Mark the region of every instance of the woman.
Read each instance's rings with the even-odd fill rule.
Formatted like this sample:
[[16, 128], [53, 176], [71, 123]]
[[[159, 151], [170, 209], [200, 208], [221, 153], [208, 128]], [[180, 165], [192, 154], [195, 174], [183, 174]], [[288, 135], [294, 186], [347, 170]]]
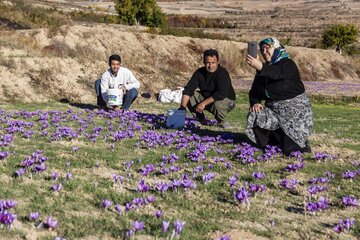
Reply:
[[[255, 58], [248, 54], [246, 59], [248, 64], [257, 70], [256, 75], [249, 93], [250, 107], [247, 119], [247, 126], [245, 131], [248, 137], [261, 148], [265, 148], [267, 144], [275, 145], [279, 145], [285, 155], [289, 155], [292, 151], [312, 152], [307, 142], [308, 138], [312, 132], [313, 126], [313, 115], [310, 103], [305, 93], [305, 89], [303, 84], [297, 67], [284, 48], [277, 39], [271, 38], [266, 38], [259, 43], [260, 50], [265, 63], [261, 63], [258, 56]], [[263, 100], [265, 101], [265, 106], [261, 105]]]

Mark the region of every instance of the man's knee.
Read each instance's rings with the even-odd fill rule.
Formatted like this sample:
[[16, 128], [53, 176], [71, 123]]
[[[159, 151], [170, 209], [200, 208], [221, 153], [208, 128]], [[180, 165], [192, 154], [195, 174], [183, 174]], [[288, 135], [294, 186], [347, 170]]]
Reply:
[[136, 98], [138, 94], [138, 90], [135, 88], [131, 88], [133, 89], [129, 89], [126, 94], [130, 99], [134, 99]]
[[219, 101], [215, 101], [214, 104], [214, 114], [217, 121], [223, 121], [226, 117], [229, 112], [234, 108], [233, 104], [231, 102], [223, 101], [225, 100], [221, 100]]

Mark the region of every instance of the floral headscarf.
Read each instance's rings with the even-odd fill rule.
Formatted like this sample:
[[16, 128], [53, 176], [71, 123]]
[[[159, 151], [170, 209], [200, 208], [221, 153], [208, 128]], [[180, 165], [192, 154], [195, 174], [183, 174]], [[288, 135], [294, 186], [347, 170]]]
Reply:
[[261, 45], [266, 44], [270, 46], [273, 46], [275, 49], [270, 62], [267, 64], [273, 64], [278, 62], [282, 59], [287, 58], [289, 58], [289, 54], [287, 53], [285, 49], [280, 43], [277, 39], [273, 38], [266, 38], [259, 42], [259, 46], [262, 53], [263, 50]]

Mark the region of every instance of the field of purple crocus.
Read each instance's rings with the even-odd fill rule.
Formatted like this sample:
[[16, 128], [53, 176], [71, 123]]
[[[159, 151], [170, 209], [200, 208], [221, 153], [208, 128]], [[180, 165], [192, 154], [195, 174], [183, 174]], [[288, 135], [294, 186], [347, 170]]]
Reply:
[[[314, 153], [304, 154], [296, 152], [286, 158], [276, 146], [268, 146], [264, 152], [249, 145], [243, 134], [242, 124], [225, 132], [211, 120], [208, 127], [199, 127], [191, 117], [187, 118], [185, 129], [171, 130], [164, 128], [165, 115], [158, 114], [170, 106], [158, 104], [135, 105], [135, 109], [124, 113], [84, 110], [66, 105], [53, 105], [49, 103], [38, 110], [33, 104], [15, 108], [5, 104], [0, 112], [0, 232], [5, 239], [193, 239], [259, 239], [274, 238], [297, 239], [355, 239], [360, 237], [359, 187], [360, 163], [359, 136], [353, 135], [359, 130], [360, 114], [359, 109], [314, 104], [316, 126], [314, 135], [310, 140]], [[241, 104], [246, 95], [239, 99], [239, 107], [228, 116], [232, 125], [244, 121], [247, 107]], [[329, 131], [329, 121], [344, 127], [335, 132]]]

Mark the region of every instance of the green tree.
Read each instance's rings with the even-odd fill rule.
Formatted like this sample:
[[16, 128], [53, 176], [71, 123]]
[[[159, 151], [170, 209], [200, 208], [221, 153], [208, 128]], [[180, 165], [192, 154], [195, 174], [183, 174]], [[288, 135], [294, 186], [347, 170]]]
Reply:
[[130, 25], [139, 24], [151, 27], [161, 27], [165, 25], [166, 21], [165, 14], [161, 10], [161, 8], [157, 5], [156, 0], [115, 0], [115, 9], [119, 15], [119, 19], [121, 23], [129, 24]]
[[342, 51], [342, 48], [349, 44], [354, 43], [357, 39], [358, 34], [358, 30], [356, 26], [353, 24], [336, 24], [331, 27], [325, 30], [322, 36], [322, 44], [324, 48], [332, 48], [330, 47], [336, 46], [336, 51], [340, 53], [341, 55]]

